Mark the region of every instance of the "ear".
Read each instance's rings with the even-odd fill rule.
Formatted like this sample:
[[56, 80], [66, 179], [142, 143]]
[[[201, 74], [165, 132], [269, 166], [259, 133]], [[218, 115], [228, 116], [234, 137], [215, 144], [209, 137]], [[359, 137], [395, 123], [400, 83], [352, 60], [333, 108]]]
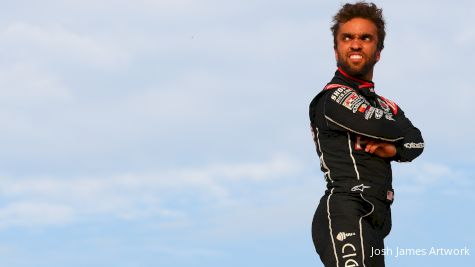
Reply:
[[381, 54], [381, 50], [378, 50], [376, 53], [376, 61], [377, 63], [380, 59]]
[[336, 47], [334, 48], [335, 58], [338, 63], [338, 55]]

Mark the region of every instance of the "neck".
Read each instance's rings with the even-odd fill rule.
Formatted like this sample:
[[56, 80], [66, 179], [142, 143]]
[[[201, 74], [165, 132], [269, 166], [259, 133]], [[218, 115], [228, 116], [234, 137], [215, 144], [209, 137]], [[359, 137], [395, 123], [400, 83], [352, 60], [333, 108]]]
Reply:
[[338, 71], [346, 77], [359, 83], [364, 85], [368, 85], [373, 84], [372, 79], [373, 74], [373, 70], [372, 69], [363, 77], [358, 77], [352, 76], [347, 73], [340, 67], [338, 67]]
[[367, 74], [363, 77], [363, 79], [368, 81], [372, 81], [373, 77], [373, 69], [372, 69], [370, 70], [369, 70]]

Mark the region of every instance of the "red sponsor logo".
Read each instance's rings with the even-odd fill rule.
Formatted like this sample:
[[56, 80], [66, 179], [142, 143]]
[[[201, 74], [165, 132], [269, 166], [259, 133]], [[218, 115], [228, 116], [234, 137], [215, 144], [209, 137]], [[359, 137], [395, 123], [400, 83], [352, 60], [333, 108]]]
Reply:
[[393, 114], [396, 115], [398, 110], [398, 108], [397, 104], [393, 101], [385, 98], [381, 96], [380, 96], [392, 110]]
[[349, 109], [351, 110], [356, 99], [358, 99], [359, 96], [355, 93], [352, 93], [351, 95], [347, 97], [343, 103], [343, 107], [344, 106]]
[[362, 104], [359, 108], [358, 111], [362, 113], [364, 113], [366, 111], [367, 107], [367, 105], [366, 104]]

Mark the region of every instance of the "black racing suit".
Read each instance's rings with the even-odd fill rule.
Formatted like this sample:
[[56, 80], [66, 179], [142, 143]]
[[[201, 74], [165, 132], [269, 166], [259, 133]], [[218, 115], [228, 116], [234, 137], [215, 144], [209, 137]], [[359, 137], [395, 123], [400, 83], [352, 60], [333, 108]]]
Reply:
[[[374, 83], [351, 77], [339, 68], [330, 83], [312, 100], [309, 112], [312, 132], [327, 186], [327, 190], [321, 200], [314, 217], [312, 227], [312, 235], [316, 250], [326, 267], [353, 266], [384, 266], [384, 256], [373, 256], [375, 250], [384, 248], [383, 238], [389, 234], [391, 227], [390, 205], [393, 199], [391, 161], [408, 162], [421, 155], [424, 145], [421, 133], [406, 117], [401, 109], [394, 102], [374, 93]], [[397, 153], [393, 158], [384, 158], [365, 152], [365, 143], [369, 140], [379, 140], [393, 143], [396, 147]]]

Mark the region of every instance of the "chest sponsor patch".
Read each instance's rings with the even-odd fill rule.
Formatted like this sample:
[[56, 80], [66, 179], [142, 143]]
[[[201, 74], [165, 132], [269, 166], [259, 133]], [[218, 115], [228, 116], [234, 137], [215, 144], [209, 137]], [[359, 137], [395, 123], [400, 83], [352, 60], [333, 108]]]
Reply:
[[353, 104], [352, 105], [352, 112], [354, 113], [358, 112], [363, 105], [365, 105], [366, 100], [365, 102], [364, 98], [358, 97], [358, 99], [354, 100]]
[[362, 104], [362, 100], [357, 93], [353, 92], [343, 101], [342, 105], [350, 110], [354, 109], [352, 108], [359, 104]]
[[366, 109], [367, 111], [368, 105], [364, 103], [358, 108], [358, 112], [365, 113]]
[[331, 99], [340, 104], [342, 104], [345, 99], [349, 96], [355, 92], [350, 88], [342, 87], [335, 89], [331, 96]]
[[[354, 113], [360, 112], [365, 114], [366, 119], [370, 119], [376, 109], [382, 111], [381, 109], [373, 108], [365, 98], [361, 96], [351, 88], [347, 87], [339, 87], [334, 90], [331, 96], [331, 99], [341, 105], [350, 110]], [[380, 114], [382, 115], [377, 117], [381, 118], [384, 115]]]

